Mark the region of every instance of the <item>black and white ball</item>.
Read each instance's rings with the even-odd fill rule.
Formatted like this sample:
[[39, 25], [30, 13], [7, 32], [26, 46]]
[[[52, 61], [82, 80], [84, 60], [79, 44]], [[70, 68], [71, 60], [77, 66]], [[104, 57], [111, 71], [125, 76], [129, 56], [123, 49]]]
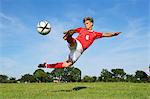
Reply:
[[49, 22], [45, 20], [38, 22], [37, 27], [38, 34], [39, 32], [41, 35], [45, 35], [49, 34], [49, 33], [51, 30], [51, 26]]

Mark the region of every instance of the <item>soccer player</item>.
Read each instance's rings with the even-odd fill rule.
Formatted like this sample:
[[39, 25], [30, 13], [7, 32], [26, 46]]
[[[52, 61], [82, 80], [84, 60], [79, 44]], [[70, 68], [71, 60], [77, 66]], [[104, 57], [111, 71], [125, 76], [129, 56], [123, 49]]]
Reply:
[[[86, 49], [97, 39], [105, 37], [111, 37], [119, 35], [122, 32], [118, 32], [110, 33], [112, 32], [107, 33], [97, 32], [92, 29], [94, 23], [93, 18], [89, 17], [85, 17], [83, 20], [83, 22], [85, 26], [85, 28], [79, 27], [81, 28], [72, 29], [64, 32], [65, 36], [62, 38], [68, 42], [68, 46], [70, 50], [70, 52], [67, 60], [63, 62], [53, 63], [55, 64], [49, 64], [45, 63], [43, 64], [39, 64], [38, 68], [64, 68], [72, 66], [79, 58]], [[72, 36], [74, 33], [78, 33], [78, 34], [77, 38], [73, 38]]]

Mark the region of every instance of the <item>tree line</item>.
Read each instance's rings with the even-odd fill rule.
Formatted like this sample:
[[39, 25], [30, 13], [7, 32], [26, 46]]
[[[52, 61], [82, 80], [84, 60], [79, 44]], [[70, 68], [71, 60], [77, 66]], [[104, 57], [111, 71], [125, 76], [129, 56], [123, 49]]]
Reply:
[[110, 71], [106, 69], [102, 69], [99, 76], [89, 76], [87, 75], [82, 78], [81, 77], [81, 70], [77, 68], [73, 67], [68, 67], [70, 68], [56, 69], [52, 70], [54, 71], [48, 72], [43, 71], [45, 70], [39, 69], [35, 70], [33, 74], [25, 74], [20, 77], [22, 78], [17, 79], [14, 77], [10, 77], [10, 78], [6, 75], [0, 75], [0, 83], [28, 83], [39, 82], [37, 83], [44, 82], [139, 82], [150, 83], [150, 76], [148, 76], [145, 72], [141, 70], [138, 70], [134, 73], [136, 74], [127, 74], [124, 70], [124, 69], [117, 68], [115, 69], [111, 69]]

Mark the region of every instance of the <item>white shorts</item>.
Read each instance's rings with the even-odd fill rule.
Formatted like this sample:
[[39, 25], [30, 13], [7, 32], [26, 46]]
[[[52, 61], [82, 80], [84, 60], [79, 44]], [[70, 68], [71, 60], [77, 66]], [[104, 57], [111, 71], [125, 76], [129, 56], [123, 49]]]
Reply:
[[68, 60], [72, 61], [74, 64], [82, 54], [83, 52], [83, 48], [80, 42], [76, 39], [75, 38], [76, 42], [75, 46], [71, 47], [68, 43], [68, 46], [70, 50], [69, 57], [68, 55]]

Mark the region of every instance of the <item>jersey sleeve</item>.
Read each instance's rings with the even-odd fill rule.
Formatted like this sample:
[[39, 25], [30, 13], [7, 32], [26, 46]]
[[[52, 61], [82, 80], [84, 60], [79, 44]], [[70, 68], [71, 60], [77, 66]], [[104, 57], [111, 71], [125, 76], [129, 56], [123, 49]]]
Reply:
[[96, 39], [101, 38], [103, 34], [102, 32], [96, 32]]
[[76, 27], [75, 32], [80, 33], [80, 32], [82, 28], [80, 27], [81, 28], [77, 28]]

